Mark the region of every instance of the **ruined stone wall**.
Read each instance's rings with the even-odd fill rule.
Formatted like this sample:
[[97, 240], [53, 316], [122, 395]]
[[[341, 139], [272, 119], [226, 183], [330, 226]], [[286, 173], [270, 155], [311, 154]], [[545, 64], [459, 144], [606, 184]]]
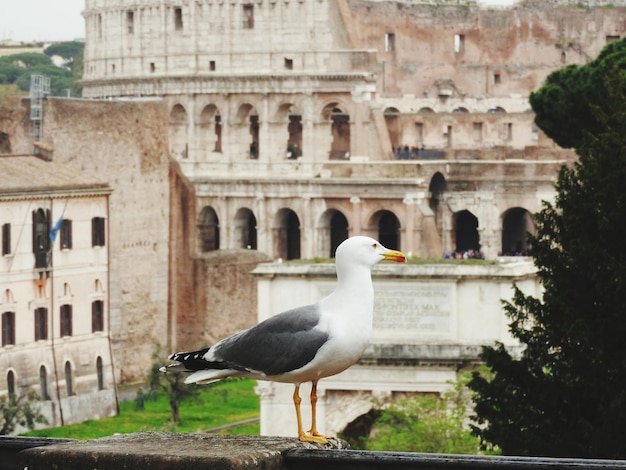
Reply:
[[[549, 73], [568, 64], [581, 64], [596, 56], [607, 42], [607, 37], [624, 35], [624, 7], [588, 9], [572, 4], [567, 8], [555, 8], [547, 2], [538, 2], [529, 6], [519, 5], [514, 8], [480, 8], [471, 3], [466, 5], [434, 4], [361, 0], [349, 0], [352, 24], [350, 30], [358, 32], [358, 48], [377, 50], [379, 61], [384, 67], [378, 77], [377, 86], [380, 96], [413, 95], [417, 98], [436, 97], [444, 84], [452, 94], [444, 97], [456, 98], [461, 101], [478, 97], [493, 97], [510, 98], [513, 93], [524, 96], [541, 85]], [[386, 34], [394, 34], [392, 47], [385, 47]]]
[[164, 345], [168, 336], [168, 222], [170, 214], [170, 193], [168, 177], [171, 164], [167, 152], [167, 131], [162, 102], [110, 102], [49, 99], [44, 109], [44, 143], [54, 149], [54, 158], [56, 162], [78, 168], [109, 183], [113, 189], [110, 199], [108, 238], [110, 254], [110, 328], [118, 378], [125, 382], [142, 379], [149, 369], [153, 352], [158, 345]]
[[177, 319], [177, 345], [188, 350], [198, 349], [209, 346], [221, 339], [243, 329], [253, 326], [257, 323], [257, 282], [250, 273], [259, 263], [268, 261], [269, 257], [261, 252], [250, 250], [220, 250], [195, 257], [193, 261], [194, 281], [193, 290], [197, 307], [194, 311], [178, 312]]

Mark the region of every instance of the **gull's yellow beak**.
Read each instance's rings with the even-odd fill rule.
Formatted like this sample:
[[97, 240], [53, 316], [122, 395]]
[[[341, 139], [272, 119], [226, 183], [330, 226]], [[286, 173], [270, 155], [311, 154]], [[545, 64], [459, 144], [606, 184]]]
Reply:
[[406, 257], [402, 252], [395, 250], [389, 250], [383, 255], [383, 259], [386, 260], [397, 262], [407, 262]]

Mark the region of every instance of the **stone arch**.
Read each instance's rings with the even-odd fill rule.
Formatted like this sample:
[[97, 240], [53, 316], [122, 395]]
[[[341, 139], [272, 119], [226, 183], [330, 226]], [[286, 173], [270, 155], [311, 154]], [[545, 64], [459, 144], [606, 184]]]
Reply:
[[172, 155], [184, 158], [188, 158], [188, 138], [187, 134], [188, 120], [188, 114], [183, 104], [177, 103], [172, 108], [169, 115], [170, 149]]
[[503, 107], [499, 106], [495, 106], [493, 107], [488, 109], [488, 113], [506, 113], [506, 111]]
[[350, 155], [351, 144], [350, 117], [346, 107], [337, 102], [331, 102], [324, 107], [322, 111], [322, 118], [327, 121], [330, 121], [331, 143], [330, 141], [329, 159], [347, 159]]
[[396, 149], [403, 145], [403, 138], [402, 125], [401, 114], [399, 110], [394, 107], [389, 107], [384, 110], [384, 116], [387, 130], [393, 149]]
[[479, 223], [477, 217], [468, 210], [463, 210], [453, 214], [453, 222], [456, 248], [455, 251], [462, 253], [471, 250], [480, 251], [480, 242], [478, 230]]
[[236, 133], [234, 142], [239, 142], [246, 147], [240, 150], [250, 159], [258, 159], [260, 155], [259, 138], [260, 122], [258, 113], [255, 107], [249, 103], [244, 103], [239, 106], [235, 116], [235, 124], [234, 128]]
[[527, 233], [535, 234], [535, 225], [531, 213], [526, 209], [519, 207], [514, 207], [505, 211], [502, 216], [502, 226], [501, 253], [504, 255], [528, 255], [531, 251], [531, 247], [527, 238]]
[[303, 134], [303, 126], [302, 113], [298, 106], [292, 103], [284, 103], [279, 106], [276, 115], [276, 120], [279, 125], [286, 125], [287, 136], [286, 151], [286, 158], [295, 159], [302, 156]]
[[445, 178], [441, 172], [437, 172], [432, 175], [429, 185], [429, 198], [428, 200], [430, 209], [433, 211], [438, 232], [441, 233], [442, 229], [443, 216], [443, 208], [442, 203], [446, 189], [446, 182]]
[[344, 214], [340, 211], [335, 209], [329, 209], [322, 214], [319, 220], [318, 226], [318, 230], [320, 241], [320, 253], [324, 256], [328, 256], [334, 259], [336, 250], [340, 243], [349, 237], [349, 228], [348, 221]]
[[256, 250], [257, 248], [257, 221], [252, 210], [245, 208], [240, 208], [235, 215], [234, 224], [234, 243], [236, 248], [244, 248]]
[[401, 226], [399, 220], [395, 214], [388, 210], [379, 210], [371, 216], [369, 226], [372, 233], [377, 233], [376, 238], [386, 247], [392, 249], [401, 249], [400, 230]]
[[205, 206], [202, 210], [198, 218], [197, 227], [197, 231], [198, 251], [201, 253], [218, 250], [220, 246], [219, 219], [215, 210], [209, 206]]
[[297, 214], [292, 210], [288, 208], [283, 208], [276, 213], [273, 230], [274, 251], [277, 257], [287, 260], [293, 259], [297, 259], [301, 257], [301, 235], [300, 220]]
[[208, 149], [214, 152], [222, 153], [222, 127], [221, 114], [219, 108], [214, 104], [208, 104], [201, 111], [198, 121], [200, 128], [200, 147], [203, 149]]
[[432, 108], [428, 107], [423, 107], [419, 109], [417, 113], [420, 114], [428, 114], [435, 113], [435, 112]]

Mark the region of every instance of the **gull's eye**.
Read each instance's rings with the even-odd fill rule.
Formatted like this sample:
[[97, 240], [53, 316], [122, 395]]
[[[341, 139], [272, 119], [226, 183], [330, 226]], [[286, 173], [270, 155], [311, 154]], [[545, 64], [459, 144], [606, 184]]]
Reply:
[[377, 243], [373, 243], [372, 246], [372, 248], [376, 249], [378, 246], [378, 244]]

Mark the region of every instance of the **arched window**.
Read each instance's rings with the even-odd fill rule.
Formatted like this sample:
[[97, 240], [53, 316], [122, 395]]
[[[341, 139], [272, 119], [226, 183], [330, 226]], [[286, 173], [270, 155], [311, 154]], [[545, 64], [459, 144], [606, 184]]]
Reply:
[[378, 240], [386, 247], [392, 249], [400, 249], [400, 222], [393, 212], [386, 210], [381, 210], [374, 214], [371, 221], [372, 230], [376, 231]]
[[299, 219], [296, 213], [290, 209], [280, 209], [276, 215], [274, 231], [275, 231], [274, 237], [275, 251], [277, 257], [287, 260], [300, 258], [300, 224]]
[[188, 119], [187, 112], [181, 104], [175, 104], [170, 112], [169, 121], [170, 137], [171, 151], [172, 155], [178, 156], [182, 158], [188, 158], [188, 152], [187, 129]]
[[528, 233], [535, 234], [535, 226], [530, 212], [525, 209], [518, 207], [507, 210], [503, 215], [502, 220], [502, 240], [501, 253], [506, 256], [523, 255], [529, 255], [531, 250], [527, 237]]
[[50, 397], [48, 389], [48, 379], [46, 367], [42, 365], [39, 372], [40, 378], [40, 385], [41, 399], [45, 401], [50, 400]]
[[98, 355], [96, 362], [97, 380], [98, 386], [98, 390], [103, 390], [105, 389], [104, 378], [103, 363], [102, 358]]
[[480, 245], [478, 229], [478, 220], [469, 210], [464, 210], [454, 214], [454, 223], [456, 242], [456, 251], [463, 253], [470, 250], [480, 251]]
[[74, 394], [72, 381], [72, 367], [69, 361], [66, 361], [64, 369], [65, 374], [66, 392], [68, 397], [73, 395]]
[[9, 370], [7, 374], [7, 390], [8, 394], [10, 397], [14, 397], [16, 392], [15, 385], [15, 373], [11, 370]]
[[331, 128], [331, 145], [329, 155], [329, 159], [346, 159], [350, 157], [351, 140], [350, 123], [350, 115], [340, 107], [338, 103], [331, 103], [324, 108], [322, 115], [324, 119], [330, 120]]
[[235, 226], [235, 245], [239, 248], [244, 248], [256, 250], [257, 248], [257, 221], [252, 211], [246, 208], [242, 208], [237, 211], [234, 222]]
[[199, 217], [197, 226], [199, 250], [201, 252], [207, 252], [217, 250], [220, 246], [219, 223], [218, 217], [216, 211], [211, 207], [206, 206], [202, 210]]

